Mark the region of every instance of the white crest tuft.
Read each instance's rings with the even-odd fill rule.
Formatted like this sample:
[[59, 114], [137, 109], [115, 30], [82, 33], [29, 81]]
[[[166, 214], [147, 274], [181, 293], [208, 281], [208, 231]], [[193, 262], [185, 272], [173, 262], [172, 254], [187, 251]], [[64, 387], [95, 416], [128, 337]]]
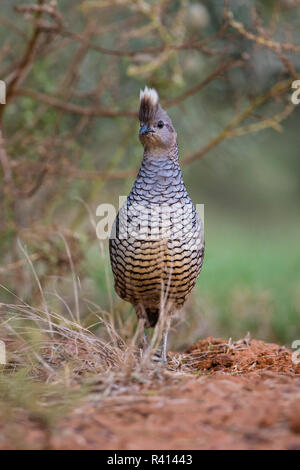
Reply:
[[153, 88], [148, 88], [146, 85], [144, 90], [140, 90], [140, 101], [142, 101], [144, 99], [151, 102], [151, 105], [154, 106], [158, 104], [159, 98], [157, 91]]

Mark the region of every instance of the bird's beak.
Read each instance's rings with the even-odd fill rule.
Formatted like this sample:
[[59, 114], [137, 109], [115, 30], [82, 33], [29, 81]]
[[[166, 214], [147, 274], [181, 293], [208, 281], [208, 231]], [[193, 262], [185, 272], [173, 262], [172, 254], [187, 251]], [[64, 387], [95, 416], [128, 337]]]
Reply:
[[154, 130], [146, 125], [144, 125], [140, 127], [139, 135], [144, 135], [149, 133], [153, 133], [154, 131]]

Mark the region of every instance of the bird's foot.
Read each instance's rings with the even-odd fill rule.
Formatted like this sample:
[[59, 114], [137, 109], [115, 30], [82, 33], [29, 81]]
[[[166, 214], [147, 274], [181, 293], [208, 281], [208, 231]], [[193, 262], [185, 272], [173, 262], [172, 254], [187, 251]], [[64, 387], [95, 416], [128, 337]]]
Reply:
[[163, 349], [159, 349], [153, 354], [152, 358], [153, 362], [163, 365], [168, 365], [168, 361], [166, 353], [165, 355]]

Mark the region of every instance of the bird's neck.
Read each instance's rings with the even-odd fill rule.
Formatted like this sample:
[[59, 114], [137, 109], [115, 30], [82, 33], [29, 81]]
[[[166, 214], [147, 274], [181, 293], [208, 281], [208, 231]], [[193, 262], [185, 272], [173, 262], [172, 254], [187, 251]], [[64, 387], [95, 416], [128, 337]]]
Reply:
[[144, 199], [147, 203], [160, 204], [170, 204], [180, 200], [186, 195], [186, 191], [178, 159], [178, 149], [176, 145], [168, 151], [162, 152], [158, 155], [145, 151], [143, 160], [137, 177], [128, 199], [137, 200], [141, 203]]
[[[178, 158], [178, 147], [176, 145], [168, 152], [157, 155], [150, 152], [145, 152], [143, 160], [136, 180], [132, 190], [133, 194], [137, 195], [143, 199], [149, 199], [154, 203], [163, 203], [175, 198], [180, 197], [186, 192], [181, 171]], [[176, 197], [174, 195], [174, 188], [176, 188]]]
[[145, 149], [142, 162], [142, 167], [156, 174], [160, 172], [160, 168], [162, 170], [166, 168], [180, 168], [179, 166], [178, 151], [178, 147], [177, 143], [168, 149], [164, 150], [160, 149]]

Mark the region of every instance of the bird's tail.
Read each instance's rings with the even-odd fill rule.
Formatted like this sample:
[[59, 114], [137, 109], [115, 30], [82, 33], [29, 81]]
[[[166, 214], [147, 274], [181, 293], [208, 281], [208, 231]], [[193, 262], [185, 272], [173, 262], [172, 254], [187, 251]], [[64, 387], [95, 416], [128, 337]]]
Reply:
[[155, 327], [159, 317], [159, 308], [151, 307], [147, 307], [149, 308], [145, 308], [146, 313], [149, 325], [151, 326], [149, 327]]

